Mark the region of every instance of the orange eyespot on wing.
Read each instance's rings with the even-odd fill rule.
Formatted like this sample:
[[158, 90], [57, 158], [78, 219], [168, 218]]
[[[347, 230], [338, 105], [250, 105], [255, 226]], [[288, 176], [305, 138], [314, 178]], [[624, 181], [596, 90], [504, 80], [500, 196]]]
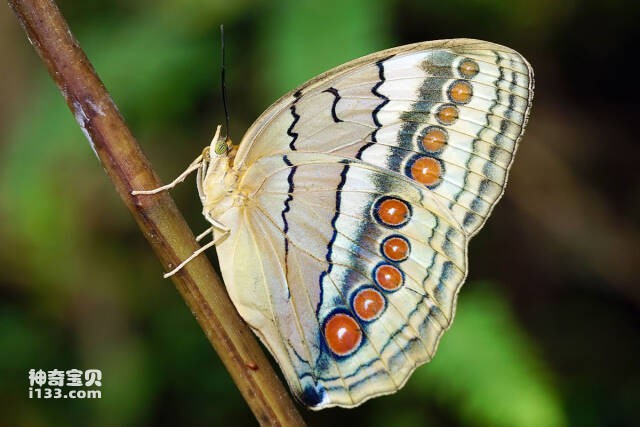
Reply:
[[421, 141], [423, 149], [429, 152], [438, 152], [444, 147], [448, 140], [447, 132], [443, 129], [437, 126], [430, 126], [426, 131], [424, 136]]
[[470, 79], [476, 76], [479, 72], [479, 68], [478, 64], [474, 61], [469, 59], [464, 59], [458, 67], [458, 71], [462, 77]]
[[349, 315], [345, 313], [338, 312], [331, 315], [325, 323], [324, 328], [324, 333], [326, 344], [333, 353], [339, 356], [347, 356], [358, 348], [362, 340], [363, 334], [359, 325], [355, 319]]
[[391, 197], [385, 197], [378, 200], [374, 205], [373, 214], [376, 220], [384, 225], [395, 228], [406, 224], [410, 218], [411, 212], [409, 205], [405, 202], [397, 198]]
[[410, 248], [409, 243], [406, 239], [400, 236], [391, 236], [384, 240], [382, 244], [382, 251], [385, 257], [392, 261], [396, 261], [396, 262], [405, 260], [408, 256], [410, 252]]
[[442, 174], [442, 167], [440, 162], [436, 159], [432, 157], [428, 157], [419, 157], [412, 162], [410, 169], [410, 176], [416, 181], [427, 186], [432, 186], [436, 184], [440, 181]]
[[352, 302], [353, 309], [360, 319], [364, 321], [370, 321], [376, 319], [383, 311], [386, 305], [385, 300], [382, 294], [373, 288], [364, 288], [357, 292], [353, 299], [353, 304]]
[[374, 272], [374, 280], [376, 284], [382, 288], [387, 291], [393, 291], [397, 290], [402, 286], [404, 279], [401, 271], [396, 267], [392, 265], [388, 264], [384, 264], [377, 266]]
[[468, 103], [471, 99], [473, 94], [473, 90], [471, 84], [466, 81], [462, 80], [457, 80], [452, 83], [449, 88], [448, 92], [448, 96], [451, 101], [455, 103], [462, 104]]
[[457, 106], [449, 104], [445, 104], [440, 107], [437, 112], [436, 115], [437, 120], [442, 124], [447, 125], [451, 125], [457, 120], [459, 116]]

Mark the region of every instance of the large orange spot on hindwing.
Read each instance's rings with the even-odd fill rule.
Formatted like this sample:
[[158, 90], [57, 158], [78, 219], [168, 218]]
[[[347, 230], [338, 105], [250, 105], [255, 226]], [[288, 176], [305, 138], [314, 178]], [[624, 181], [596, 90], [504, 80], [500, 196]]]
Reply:
[[403, 282], [403, 278], [402, 274], [400, 270], [394, 266], [389, 264], [382, 264], [377, 267], [374, 274], [375, 282], [382, 288], [388, 291], [394, 291], [398, 289], [402, 286]]
[[376, 216], [379, 221], [387, 225], [395, 227], [400, 226], [407, 222], [410, 216], [410, 211], [408, 206], [405, 202], [395, 198], [387, 198], [378, 203], [376, 211]]
[[385, 307], [385, 300], [381, 293], [371, 288], [366, 288], [357, 292], [353, 300], [353, 308], [359, 318], [365, 321], [369, 321], [373, 320], [379, 316]]
[[405, 260], [408, 257], [410, 250], [408, 241], [404, 238], [399, 236], [392, 236], [383, 241], [382, 248], [383, 253], [385, 257], [391, 260], [396, 262]]
[[337, 355], [341, 356], [345, 356], [356, 350], [362, 339], [362, 331], [356, 320], [348, 314], [342, 313], [334, 313], [326, 322], [324, 328], [324, 334], [326, 342], [330, 350]]
[[432, 186], [440, 181], [442, 172], [442, 167], [440, 163], [437, 159], [430, 157], [420, 157], [415, 160], [411, 166], [411, 177], [418, 182], [428, 186]]

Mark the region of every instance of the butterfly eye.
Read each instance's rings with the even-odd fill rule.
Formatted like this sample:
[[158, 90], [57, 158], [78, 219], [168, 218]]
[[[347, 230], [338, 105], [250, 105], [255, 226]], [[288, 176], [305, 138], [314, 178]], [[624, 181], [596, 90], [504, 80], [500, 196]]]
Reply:
[[220, 140], [216, 142], [215, 147], [215, 152], [217, 155], [221, 155], [226, 154], [228, 150], [228, 146], [225, 140]]

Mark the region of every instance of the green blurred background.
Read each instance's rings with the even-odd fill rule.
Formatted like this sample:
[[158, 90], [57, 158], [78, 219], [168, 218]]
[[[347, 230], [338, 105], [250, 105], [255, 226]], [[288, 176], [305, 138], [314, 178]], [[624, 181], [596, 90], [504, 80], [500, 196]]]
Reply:
[[[527, 57], [536, 71], [536, 94], [530, 123], [515, 163], [506, 195], [481, 233], [470, 244], [470, 277], [462, 292], [456, 322], [444, 338], [434, 362], [417, 370], [405, 388], [393, 396], [375, 399], [354, 410], [330, 409], [317, 414], [301, 409], [310, 425], [435, 426], [636, 426], [640, 424], [640, 255], [640, 191], [638, 123], [637, 43], [640, 2], [619, 0], [601, 1], [450, 0], [446, 2], [397, 0], [252, 1], [246, 0], [60, 1], [60, 6], [74, 32], [163, 180], [174, 178], [200, 151], [223, 116], [219, 85], [219, 23], [226, 26], [231, 133], [238, 142], [247, 126], [277, 97], [316, 74], [348, 60], [394, 45], [450, 37], [480, 38], [510, 46]], [[0, 96], [0, 424], [9, 426], [252, 425], [256, 422], [193, 318], [170, 282], [161, 278], [161, 267], [113, 189], [59, 93], [22, 32], [8, 6], [0, 7]], [[28, 399], [28, 369], [102, 369], [102, 400]], [[193, 179], [172, 192], [196, 233], [205, 228]]]

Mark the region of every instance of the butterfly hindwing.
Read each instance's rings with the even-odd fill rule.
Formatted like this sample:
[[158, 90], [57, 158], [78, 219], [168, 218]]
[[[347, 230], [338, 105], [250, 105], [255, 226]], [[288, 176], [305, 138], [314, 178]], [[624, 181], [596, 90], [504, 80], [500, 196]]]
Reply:
[[[287, 377], [292, 387], [307, 404], [319, 406], [333, 405], [352, 406], [373, 394], [391, 393], [404, 383], [414, 368], [431, 359], [441, 333], [450, 323], [453, 313], [453, 300], [464, 277], [466, 238], [452, 218], [427, 189], [421, 188], [408, 178], [358, 161], [330, 155], [291, 153], [287, 157], [273, 156], [258, 160], [247, 172], [245, 179], [253, 184], [245, 186], [249, 197], [239, 229], [249, 230], [251, 244], [227, 238], [217, 249], [222, 252], [233, 251], [251, 246], [251, 263], [222, 263], [223, 273], [233, 301], [249, 324], [257, 330], [282, 367], [293, 369]], [[341, 345], [331, 333], [330, 321], [336, 318], [349, 320], [360, 336], [356, 343]], [[398, 203], [406, 208], [404, 220], [398, 222], [384, 202]], [[248, 281], [261, 292], [248, 292], [240, 287]], [[294, 171], [294, 187], [290, 186], [290, 171]], [[264, 312], [272, 312], [272, 318], [265, 321]], [[399, 253], [393, 251], [399, 242], [401, 247]]]

